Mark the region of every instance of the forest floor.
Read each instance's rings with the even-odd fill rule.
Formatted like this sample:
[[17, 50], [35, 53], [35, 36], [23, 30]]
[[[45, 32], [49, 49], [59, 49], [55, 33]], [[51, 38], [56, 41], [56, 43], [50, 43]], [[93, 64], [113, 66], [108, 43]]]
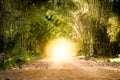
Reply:
[[25, 65], [24, 65], [21, 67], [8, 70], [2, 71], [0, 73], [0, 80], [120, 80], [120, 66], [112, 66], [110, 62], [98, 62], [94, 60], [88, 60], [76, 58], [69, 60], [71, 61], [66, 61], [59, 63], [52, 61], [48, 58], [43, 58], [45, 59], [39, 59], [32, 63]]

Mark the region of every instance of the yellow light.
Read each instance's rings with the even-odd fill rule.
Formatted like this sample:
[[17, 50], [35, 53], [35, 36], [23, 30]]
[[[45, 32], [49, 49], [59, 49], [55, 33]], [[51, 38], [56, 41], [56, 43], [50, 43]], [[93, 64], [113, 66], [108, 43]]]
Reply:
[[56, 39], [52, 41], [51, 41], [47, 44], [45, 48], [45, 53], [48, 55], [46, 56], [52, 57], [50, 58], [56, 62], [66, 61], [70, 60], [70, 58], [76, 55], [76, 52], [74, 44], [69, 40], [64, 38], [58, 38], [60, 39]]

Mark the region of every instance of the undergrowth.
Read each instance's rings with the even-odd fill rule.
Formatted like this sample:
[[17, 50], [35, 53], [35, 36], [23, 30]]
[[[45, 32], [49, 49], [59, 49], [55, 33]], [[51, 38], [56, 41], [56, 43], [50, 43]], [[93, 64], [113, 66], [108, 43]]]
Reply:
[[26, 49], [22, 47], [17, 47], [19, 48], [14, 48], [11, 52], [5, 55], [1, 58], [0, 59], [0, 70], [11, 69], [9, 68], [17, 67], [21, 66], [21, 65], [29, 63], [34, 61], [35, 59], [35, 57], [31, 51]]

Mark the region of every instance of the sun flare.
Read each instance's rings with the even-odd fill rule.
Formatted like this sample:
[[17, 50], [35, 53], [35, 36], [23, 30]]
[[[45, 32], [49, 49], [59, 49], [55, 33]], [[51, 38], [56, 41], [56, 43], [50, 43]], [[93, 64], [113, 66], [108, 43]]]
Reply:
[[48, 42], [47, 46], [46, 44], [45, 53], [48, 55], [46, 56], [52, 57], [50, 58], [56, 62], [66, 61], [70, 60], [70, 58], [76, 55], [76, 52], [75, 47], [73, 43], [73, 42], [70, 41], [70, 40], [63, 38], [58, 38], [60, 39], [56, 39], [52, 41]]

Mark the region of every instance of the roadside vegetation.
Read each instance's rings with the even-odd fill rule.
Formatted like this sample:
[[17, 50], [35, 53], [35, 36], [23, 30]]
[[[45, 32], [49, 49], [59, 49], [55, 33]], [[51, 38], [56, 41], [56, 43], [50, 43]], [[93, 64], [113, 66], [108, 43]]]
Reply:
[[[94, 58], [98, 60], [96, 61], [104, 61], [112, 62], [111, 58], [112, 59], [115, 58], [119, 58], [120, 50], [120, 11], [119, 9], [120, 1], [116, 0], [64, 0], [1, 0], [0, 3], [0, 70], [12, 68], [23, 65], [23, 64], [27, 64], [36, 60], [36, 58], [40, 58], [45, 56], [44, 52], [44, 48], [45, 46], [50, 40], [61, 37], [67, 38], [75, 42], [78, 57], [82, 55], [86, 58]], [[114, 61], [113, 64], [118, 64], [120, 63]], [[102, 58], [95, 58], [97, 56], [102, 56]], [[103, 57], [107, 57], [109, 59], [107, 59]]]

